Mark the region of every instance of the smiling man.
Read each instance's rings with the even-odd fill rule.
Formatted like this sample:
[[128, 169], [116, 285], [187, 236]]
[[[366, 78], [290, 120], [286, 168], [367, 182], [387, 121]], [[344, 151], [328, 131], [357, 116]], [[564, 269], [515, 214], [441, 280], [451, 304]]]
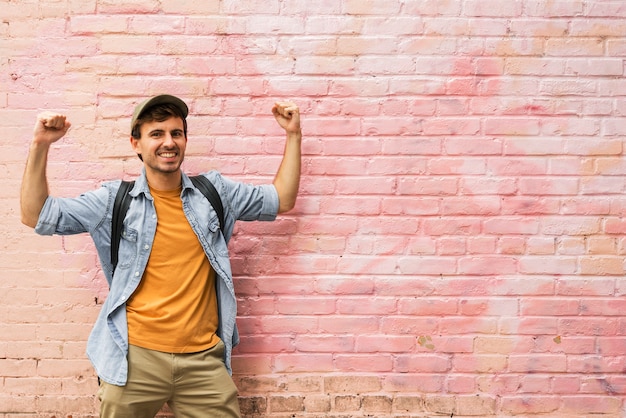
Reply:
[[46, 171], [49, 147], [66, 134], [71, 125], [64, 114], [45, 112], [38, 116], [22, 182], [21, 207], [22, 222], [43, 235], [89, 233], [93, 238], [110, 290], [88, 341], [87, 353], [100, 379], [101, 417], [132, 418], [153, 418], [166, 402], [178, 417], [240, 417], [237, 390], [230, 376], [231, 349], [239, 340], [235, 319], [236, 305], [227, 245], [236, 220], [270, 220], [294, 207], [299, 186], [301, 159], [301, 136], [299, 108], [291, 102], [278, 102], [271, 108], [276, 121], [286, 132], [286, 142], [282, 161], [272, 184], [250, 185], [233, 181], [214, 171], [203, 174], [218, 191], [224, 210], [224, 225], [220, 225], [216, 211], [202, 193], [181, 169], [186, 151], [188, 106], [181, 99], [170, 95], [160, 95], [148, 99], [137, 106], [131, 120], [130, 146], [143, 162], [143, 169], [129, 194], [131, 201], [124, 223], [117, 267], [111, 261], [112, 209], [121, 180], [105, 182], [102, 187], [73, 198], [51, 197], [49, 193]]

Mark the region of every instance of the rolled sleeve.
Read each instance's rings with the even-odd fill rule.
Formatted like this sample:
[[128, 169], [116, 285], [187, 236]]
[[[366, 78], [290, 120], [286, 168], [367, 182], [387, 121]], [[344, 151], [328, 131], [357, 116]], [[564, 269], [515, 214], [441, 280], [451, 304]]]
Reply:
[[112, 200], [111, 193], [107, 187], [102, 187], [97, 190], [85, 193], [75, 198], [57, 197], [49, 196], [44, 203], [35, 229], [36, 233], [42, 235], [70, 235], [88, 232], [92, 233], [95, 229], [103, 223]]
[[40, 235], [51, 235], [55, 234], [58, 222], [60, 210], [58, 203], [54, 198], [49, 196], [46, 200], [42, 209], [39, 216], [38, 222], [35, 228], [35, 232]]
[[253, 185], [235, 181], [231, 179], [221, 176], [218, 172], [213, 171], [206, 174], [207, 178], [214, 182], [220, 193], [228, 217], [229, 210], [232, 216], [232, 221], [238, 220], [249, 221], [272, 221], [276, 218], [279, 208], [279, 198], [278, 193], [274, 185], [270, 183], [258, 185]]
[[266, 185], [261, 185], [262, 192], [263, 196], [263, 202], [259, 219], [261, 221], [271, 221], [275, 220], [278, 213], [279, 205], [279, 199], [277, 191], [275, 187], [271, 183]]

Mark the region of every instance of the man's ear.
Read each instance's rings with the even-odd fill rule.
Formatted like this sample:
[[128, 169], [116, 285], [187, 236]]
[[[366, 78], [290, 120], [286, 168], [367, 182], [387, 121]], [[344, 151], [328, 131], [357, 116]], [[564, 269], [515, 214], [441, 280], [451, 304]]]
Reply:
[[130, 141], [131, 146], [133, 150], [137, 155], [140, 160], [143, 161], [142, 155], [141, 154], [138, 149], [138, 144], [139, 140], [135, 138], [131, 135], [129, 139]]

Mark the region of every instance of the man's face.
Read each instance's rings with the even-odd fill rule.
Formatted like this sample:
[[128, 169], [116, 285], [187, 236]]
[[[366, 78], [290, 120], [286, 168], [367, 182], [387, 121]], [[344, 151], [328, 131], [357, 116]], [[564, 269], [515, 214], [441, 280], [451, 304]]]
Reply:
[[141, 154], [146, 170], [158, 174], [178, 172], [184, 159], [187, 140], [184, 133], [184, 127], [182, 119], [178, 117], [171, 117], [166, 120], [161, 122], [156, 121], [143, 123], [140, 129], [141, 137], [139, 140], [131, 138], [131, 143], [135, 152]]

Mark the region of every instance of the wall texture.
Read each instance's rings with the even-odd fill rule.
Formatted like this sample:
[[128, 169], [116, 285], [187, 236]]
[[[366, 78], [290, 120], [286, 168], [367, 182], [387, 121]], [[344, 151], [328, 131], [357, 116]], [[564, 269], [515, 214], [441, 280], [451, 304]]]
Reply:
[[19, 223], [18, 192], [35, 116], [42, 109], [64, 110], [74, 127], [50, 154], [49, 176], [52, 194], [73, 196], [106, 180], [137, 175], [141, 166], [128, 145], [128, 121], [135, 104], [146, 95], [165, 92], [179, 95], [190, 103], [190, 146], [185, 168], [190, 174], [215, 168], [234, 178], [251, 182], [270, 181], [278, 166], [284, 140], [269, 111], [275, 99], [294, 99], [302, 108], [305, 140], [302, 192], [295, 210], [272, 224], [240, 224], [231, 245], [243, 338], [233, 361], [244, 417], [626, 417], [626, 282], [624, 275], [626, 216], [624, 141], [626, 130], [626, 2], [617, 0], [201, 0], [0, 0], [0, 126], [2, 133], [0, 208], [0, 418], [97, 417], [96, 378], [84, 354], [86, 338], [107, 291], [89, 236], [39, 237]]

